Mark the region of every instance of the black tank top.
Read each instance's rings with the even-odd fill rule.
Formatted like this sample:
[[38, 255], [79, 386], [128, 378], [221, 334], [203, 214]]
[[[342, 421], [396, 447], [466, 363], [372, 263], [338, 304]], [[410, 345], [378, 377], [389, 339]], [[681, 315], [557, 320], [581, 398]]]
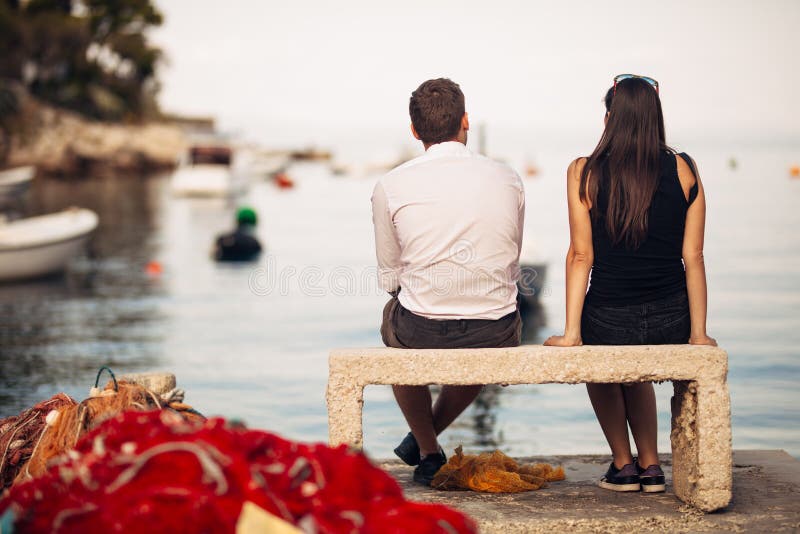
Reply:
[[[660, 156], [659, 182], [648, 212], [648, 231], [645, 239], [638, 249], [630, 249], [623, 243], [613, 245], [607, 230], [605, 214], [608, 206], [608, 166], [600, 179], [597, 202], [592, 209], [592, 223], [594, 258], [590, 286], [586, 299], [587, 303], [596, 306], [622, 306], [653, 301], [685, 290], [686, 286], [682, 252], [686, 215], [688, 208], [697, 196], [698, 188], [696, 183], [691, 189], [688, 202], [685, 196], [678, 176], [676, 156], [671, 151], [663, 150]], [[693, 168], [693, 164], [686, 154], [680, 153], [681, 157]]]

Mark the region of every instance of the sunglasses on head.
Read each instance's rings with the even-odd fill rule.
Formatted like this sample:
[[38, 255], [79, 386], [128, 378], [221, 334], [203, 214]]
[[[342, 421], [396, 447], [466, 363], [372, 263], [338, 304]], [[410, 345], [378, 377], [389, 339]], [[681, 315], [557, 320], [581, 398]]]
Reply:
[[641, 79], [645, 81], [651, 85], [655, 89], [658, 94], [659, 90], [659, 86], [658, 82], [654, 79], [646, 76], [642, 76], [633, 74], [619, 74], [614, 77], [614, 95], [616, 92], [617, 84], [623, 80], [636, 78], [637, 79]]

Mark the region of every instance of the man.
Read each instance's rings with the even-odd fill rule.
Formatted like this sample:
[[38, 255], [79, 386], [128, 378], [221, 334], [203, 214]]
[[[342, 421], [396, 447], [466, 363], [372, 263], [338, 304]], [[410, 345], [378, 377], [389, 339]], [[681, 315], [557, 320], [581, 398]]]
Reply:
[[262, 248], [258, 239], [253, 235], [257, 220], [256, 212], [252, 209], [247, 207], [241, 207], [237, 212], [236, 218], [237, 228], [231, 232], [223, 234], [217, 237], [212, 255], [217, 261], [234, 262], [252, 261], [260, 255]]
[[[393, 295], [385, 307], [381, 335], [386, 346], [402, 348], [465, 348], [518, 346], [521, 326], [516, 301], [524, 215], [524, 192], [521, 180], [510, 167], [469, 151], [466, 146], [469, 123], [461, 90], [457, 84], [446, 78], [427, 80], [412, 93], [409, 106], [412, 135], [423, 143], [426, 153], [390, 171], [378, 181], [372, 196], [373, 218], [381, 287]], [[416, 465], [414, 480], [427, 486], [447, 459], [436, 438], [476, 398], [483, 385], [458, 386], [444, 385], [433, 407], [428, 386], [393, 386], [394, 393], [411, 431], [394, 452], [409, 465]]]

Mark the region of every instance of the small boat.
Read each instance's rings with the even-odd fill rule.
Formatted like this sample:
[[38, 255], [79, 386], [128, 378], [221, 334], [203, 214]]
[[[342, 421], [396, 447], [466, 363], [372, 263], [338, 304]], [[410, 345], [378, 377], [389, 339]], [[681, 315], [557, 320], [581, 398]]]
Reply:
[[234, 194], [240, 190], [243, 184], [238, 183], [232, 170], [233, 160], [233, 152], [230, 147], [221, 145], [194, 145], [189, 149], [188, 154], [184, 161], [173, 174], [171, 185], [174, 194], [182, 196], [221, 197]]
[[0, 171], [0, 199], [6, 199], [20, 196], [26, 192], [35, 174], [35, 167], [31, 166], [22, 166]]
[[58, 272], [64, 270], [70, 260], [83, 250], [91, 232], [97, 227], [98, 217], [92, 210], [78, 208], [70, 208], [63, 211], [51, 214], [20, 219], [8, 222], [0, 222], [0, 282], [38, 277]]
[[288, 156], [280, 154], [272, 155], [268, 153], [262, 154], [256, 153], [249, 163], [247, 170], [252, 176], [256, 176], [269, 178], [280, 172], [285, 172], [289, 165], [290, 161]]

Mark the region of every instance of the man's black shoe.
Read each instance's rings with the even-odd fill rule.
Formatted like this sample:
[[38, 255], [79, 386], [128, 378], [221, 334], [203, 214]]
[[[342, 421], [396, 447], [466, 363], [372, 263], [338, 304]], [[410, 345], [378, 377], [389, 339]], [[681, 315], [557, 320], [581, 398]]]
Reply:
[[413, 434], [410, 431], [407, 436], [402, 441], [394, 451], [394, 452], [402, 461], [411, 466], [417, 466], [420, 462], [420, 450], [417, 442]]
[[430, 454], [421, 459], [418, 466], [414, 469], [413, 479], [415, 482], [429, 487], [434, 477], [441, 467], [447, 463], [447, 459], [444, 451], [440, 449], [440, 452], [436, 454]]

